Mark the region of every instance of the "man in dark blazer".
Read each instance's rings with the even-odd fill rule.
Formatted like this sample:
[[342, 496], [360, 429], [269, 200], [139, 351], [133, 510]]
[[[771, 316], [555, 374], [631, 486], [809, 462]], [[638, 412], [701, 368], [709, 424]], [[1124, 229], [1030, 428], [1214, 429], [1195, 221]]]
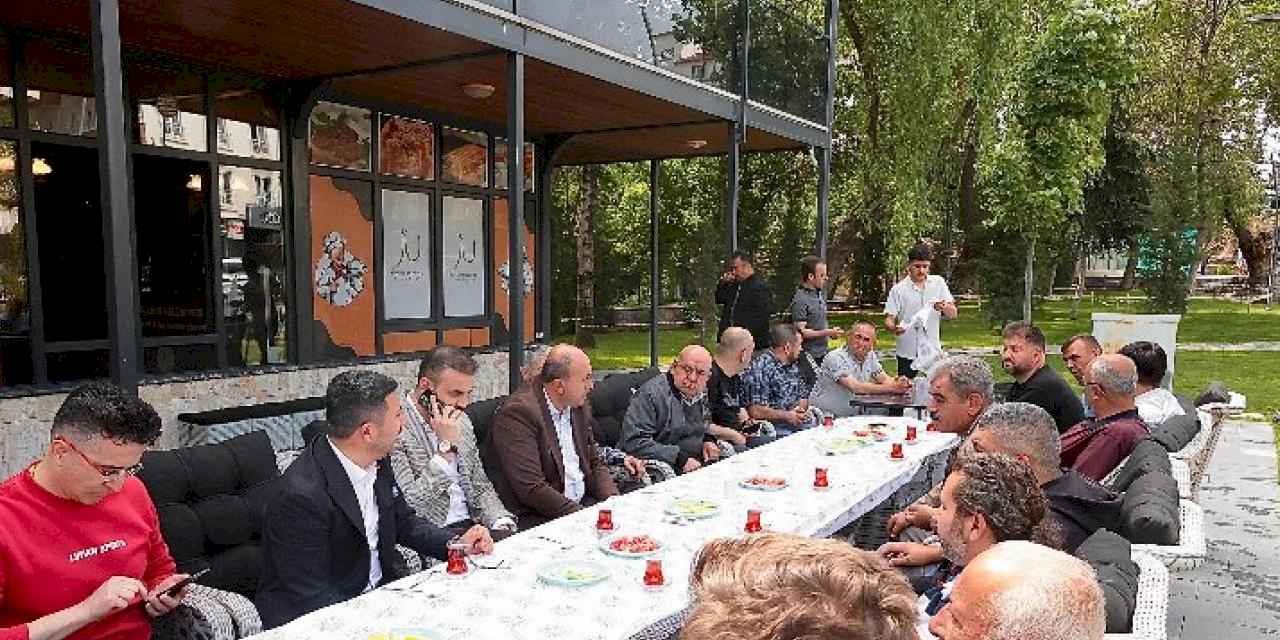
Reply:
[[[266, 509], [263, 540], [265, 568], [255, 601], [265, 629], [280, 626], [302, 615], [354, 597], [407, 574], [406, 564], [396, 549], [397, 543], [434, 558], [445, 559], [451, 534], [414, 515], [394, 481], [392, 470], [385, 460], [402, 428], [403, 414], [393, 378], [367, 370], [349, 370], [336, 375], [326, 392], [326, 434], [315, 437], [282, 477], [282, 488]], [[493, 549], [488, 530], [476, 525], [460, 537], [472, 553], [488, 553]]]
[[521, 531], [573, 512], [617, 494], [617, 489], [602, 458], [598, 454], [585, 404], [593, 383], [590, 361], [584, 352], [570, 345], [553, 346], [548, 354], [539, 379], [511, 396], [494, 417], [490, 436], [508, 482], [497, 487], [504, 502], [517, 518]]

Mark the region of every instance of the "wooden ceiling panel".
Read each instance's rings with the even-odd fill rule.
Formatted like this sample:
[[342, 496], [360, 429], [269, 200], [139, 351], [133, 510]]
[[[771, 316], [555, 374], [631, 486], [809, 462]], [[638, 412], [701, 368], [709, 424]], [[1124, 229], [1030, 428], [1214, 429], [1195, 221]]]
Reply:
[[[273, 78], [303, 78], [448, 56], [484, 50], [486, 45], [452, 33], [426, 26], [343, 0], [121, 0], [121, 32], [126, 48], [157, 52]], [[36, 31], [56, 32], [88, 37], [90, 4], [82, 0], [19, 0], [6, 3], [0, 22]]]

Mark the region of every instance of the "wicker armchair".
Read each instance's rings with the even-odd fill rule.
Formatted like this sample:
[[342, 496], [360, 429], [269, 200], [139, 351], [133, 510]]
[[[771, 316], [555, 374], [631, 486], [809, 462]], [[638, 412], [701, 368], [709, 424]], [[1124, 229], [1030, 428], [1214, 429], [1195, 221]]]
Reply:
[[1206, 554], [1206, 545], [1203, 520], [1204, 516], [1202, 508], [1189, 500], [1182, 500], [1179, 505], [1180, 517], [1178, 545], [1133, 544], [1133, 550], [1135, 557], [1140, 553], [1150, 554], [1162, 562], [1173, 572], [1194, 569], [1204, 562]]
[[1176, 452], [1170, 453], [1172, 458], [1184, 461], [1189, 468], [1191, 486], [1190, 490], [1193, 495], [1198, 495], [1199, 488], [1207, 474], [1208, 468], [1220, 438], [1223, 425], [1223, 414], [1201, 410], [1197, 412], [1201, 425], [1200, 431], [1195, 438], [1182, 449]]
[[1108, 640], [1164, 640], [1167, 635], [1167, 616], [1169, 589], [1169, 578], [1168, 569], [1160, 559], [1145, 553], [1137, 553], [1138, 545], [1135, 545], [1133, 559], [1140, 569], [1136, 606], [1133, 615], [1131, 632], [1124, 634], [1108, 634], [1104, 637]]

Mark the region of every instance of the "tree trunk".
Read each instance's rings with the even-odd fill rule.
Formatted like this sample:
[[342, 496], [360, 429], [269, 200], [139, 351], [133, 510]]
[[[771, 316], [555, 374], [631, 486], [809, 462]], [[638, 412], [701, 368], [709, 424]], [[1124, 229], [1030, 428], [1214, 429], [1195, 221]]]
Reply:
[[1028, 239], [1028, 244], [1024, 276], [1023, 320], [1027, 322], [1031, 322], [1032, 306], [1032, 299], [1034, 288], [1034, 269], [1035, 249], [1036, 245], [1034, 236]]
[[1126, 291], [1131, 290], [1136, 286], [1136, 273], [1139, 254], [1139, 246], [1136, 239], [1132, 239], [1129, 244], [1126, 264], [1121, 283], [1121, 289]]
[[594, 244], [593, 240], [594, 224], [594, 212], [597, 205], [597, 195], [601, 169], [599, 165], [588, 165], [582, 168], [581, 200], [574, 216], [577, 260], [577, 301], [574, 343], [581, 347], [595, 347], [595, 340], [592, 330], [594, 318]]
[[1227, 220], [1238, 241], [1239, 247], [1249, 271], [1248, 284], [1250, 288], [1264, 288], [1267, 284], [1270, 265], [1270, 259], [1271, 239], [1265, 225], [1260, 218], [1240, 220], [1236, 218], [1244, 216], [1228, 216]]

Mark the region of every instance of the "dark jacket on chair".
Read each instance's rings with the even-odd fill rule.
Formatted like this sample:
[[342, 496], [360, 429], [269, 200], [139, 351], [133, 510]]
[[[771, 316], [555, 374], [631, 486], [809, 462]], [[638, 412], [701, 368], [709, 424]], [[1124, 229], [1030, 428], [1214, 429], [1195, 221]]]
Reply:
[[[370, 569], [369, 549], [362, 516], [352, 483], [326, 438], [317, 436], [282, 476], [283, 487], [266, 509], [264, 540], [265, 567], [256, 602], [265, 629], [277, 627], [305, 614], [360, 595], [368, 584]], [[389, 463], [380, 459], [374, 489], [378, 512], [379, 552], [384, 584], [407, 575], [407, 565], [395, 547], [397, 542], [422, 554], [444, 560], [451, 534], [415, 516], [395, 483]]]
[[[564, 496], [564, 464], [554, 424], [546, 406], [545, 396], [541, 384], [532, 387], [525, 387], [511, 396], [495, 415], [490, 436], [506, 478], [506, 483], [497, 487], [502, 500], [517, 518], [520, 531], [579, 510], [583, 506]], [[584, 501], [588, 504], [616, 495], [618, 491], [602, 458], [598, 453], [586, 408], [581, 407], [570, 410], [574, 444], [584, 478]]]

